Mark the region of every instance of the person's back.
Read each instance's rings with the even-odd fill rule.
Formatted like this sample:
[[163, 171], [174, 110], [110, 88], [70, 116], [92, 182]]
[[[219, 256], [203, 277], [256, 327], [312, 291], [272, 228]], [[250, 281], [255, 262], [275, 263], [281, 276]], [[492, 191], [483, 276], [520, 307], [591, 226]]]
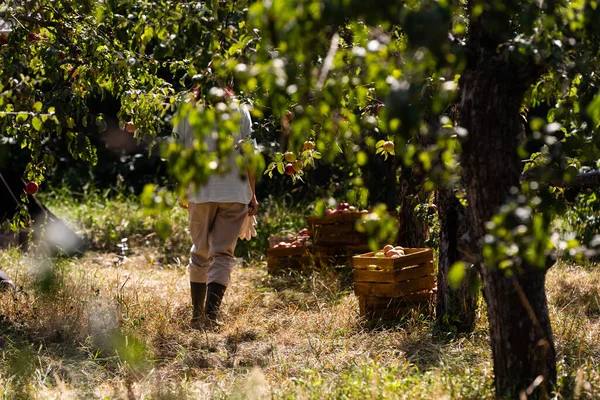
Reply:
[[[241, 230], [248, 218], [256, 214], [258, 207], [254, 189], [254, 177], [245, 170], [240, 170], [237, 161], [238, 151], [232, 151], [226, 159], [228, 170], [224, 173], [211, 175], [207, 183], [197, 188], [192, 187], [188, 188], [188, 211], [192, 241], [189, 269], [193, 313], [192, 320], [194, 324], [201, 322], [204, 316], [212, 323], [216, 322], [216, 316], [226, 289], [230, 282], [231, 273], [235, 264], [234, 250]], [[247, 139], [252, 131], [250, 114], [246, 106], [233, 103], [241, 114], [239, 131], [228, 138], [235, 145], [241, 139]], [[183, 140], [186, 147], [192, 147], [196, 138], [190, 122], [184, 119], [178, 126], [176, 130]], [[218, 143], [216, 137], [205, 138], [209, 152], [216, 152]]]
[[[238, 152], [234, 150], [228, 156], [226, 160], [228, 171], [223, 173], [215, 173], [210, 176], [207, 183], [196, 189], [190, 187], [188, 191], [188, 201], [197, 203], [216, 202], [237, 202], [247, 204], [252, 200], [252, 189], [249, 182], [247, 171], [239, 169], [237, 161]], [[248, 139], [252, 132], [252, 122], [247, 106], [243, 105], [238, 105], [238, 109], [240, 114], [240, 129], [232, 137], [232, 143], [237, 143], [242, 139]], [[195, 137], [193, 129], [187, 120], [182, 120], [176, 131], [181, 137], [186, 147], [192, 147]], [[213, 153], [217, 151], [217, 138], [213, 137], [204, 137], [209, 153]]]

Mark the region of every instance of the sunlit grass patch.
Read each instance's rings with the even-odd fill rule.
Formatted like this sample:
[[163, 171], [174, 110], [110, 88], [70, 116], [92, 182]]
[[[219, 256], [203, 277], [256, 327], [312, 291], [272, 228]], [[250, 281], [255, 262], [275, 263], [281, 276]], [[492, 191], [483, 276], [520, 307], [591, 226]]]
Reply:
[[[188, 325], [191, 315], [188, 278], [185, 269], [188, 247], [182, 246], [179, 262], [165, 257], [163, 247], [136, 241], [145, 231], [121, 230], [132, 239], [126, 255], [115, 251], [90, 252], [78, 258], [36, 258], [16, 250], [0, 251], [0, 264], [21, 291], [0, 293], [0, 398], [146, 398], [167, 399], [224, 398], [328, 399], [349, 398], [433, 399], [494, 399], [493, 372], [485, 307], [479, 309], [474, 332], [461, 335], [439, 332], [428, 309], [416, 310], [397, 322], [365, 321], [359, 315], [358, 301], [353, 292], [350, 268], [328, 268], [269, 276], [259, 248], [248, 247], [246, 262], [234, 270], [232, 284], [225, 294], [223, 328], [215, 332], [196, 331]], [[559, 263], [548, 272], [547, 290], [557, 352], [559, 376], [557, 398], [594, 399], [600, 392], [600, 322], [596, 301], [600, 283], [597, 269]], [[273, 205], [260, 240], [267, 242], [269, 232], [304, 225], [301, 211], [286, 212], [286, 205]], [[131, 221], [144, 219], [132, 199], [112, 200], [112, 215], [102, 219], [99, 213], [89, 221], [91, 232], [103, 230], [94, 224], [134, 215]], [[78, 202], [65, 206], [68, 212], [86, 209]]]

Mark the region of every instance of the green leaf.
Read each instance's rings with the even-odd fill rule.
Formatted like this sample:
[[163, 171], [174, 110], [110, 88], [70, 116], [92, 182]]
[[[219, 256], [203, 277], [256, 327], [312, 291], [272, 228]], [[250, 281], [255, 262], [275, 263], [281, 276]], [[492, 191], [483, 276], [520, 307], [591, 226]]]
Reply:
[[590, 103], [587, 108], [586, 111], [588, 115], [594, 122], [595, 126], [596, 126], [600, 125], [600, 94], [598, 94]]
[[34, 104], [33, 109], [36, 112], [41, 112], [43, 105], [42, 103], [38, 101]]
[[363, 166], [367, 164], [368, 160], [368, 158], [367, 154], [363, 151], [359, 151], [357, 155], [357, 162], [359, 166]]
[[451, 288], [454, 289], [458, 288], [464, 279], [466, 275], [466, 268], [467, 266], [465, 262], [460, 261], [453, 264], [450, 269], [448, 273], [448, 281]]
[[42, 122], [38, 117], [34, 117], [32, 120], [32, 126], [38, 131], [40, 131], [42, 127]]
[[20, 112], [17, 114], [16, 121], [16, 122], [21, 123], [26, 122], [29, 116], [30, 115], [26, 112]]

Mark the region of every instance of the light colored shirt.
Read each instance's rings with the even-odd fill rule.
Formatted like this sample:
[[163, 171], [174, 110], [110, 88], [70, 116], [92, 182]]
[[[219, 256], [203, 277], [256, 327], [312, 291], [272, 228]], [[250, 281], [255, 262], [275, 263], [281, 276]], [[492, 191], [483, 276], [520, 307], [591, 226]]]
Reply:
[[[239, 153], [233, 150], [226, 161], [230, 167], [229, 171], [223, 174], [215, 174], [210, 176], [208, 182], [195, 190], [191, 186], [188, 190], [188, 201], [195, 203], [222, 202], [227, 203], [238, 203], [249, 204], [252, 198], [252, 191], [247, 174], [246, 170], [240, 171], [236, 161], [236, 157]], [[240, 105], [238, 109], [241, 115], [240, 122], [240, 129], [237, 135], [233, 137], [235, 144], [241, 139], [247, 139], [253, 131], [251, 117], [248, 109], [246, 105]], [[186, 118], [179, 123], [175, 130], [183, 140], [187, 147], [193, 143], [194, 137], [194, 131]], [[217, 143], [215, 138], [209, 137], [205, 137], [210, 152], [215, 152]]]

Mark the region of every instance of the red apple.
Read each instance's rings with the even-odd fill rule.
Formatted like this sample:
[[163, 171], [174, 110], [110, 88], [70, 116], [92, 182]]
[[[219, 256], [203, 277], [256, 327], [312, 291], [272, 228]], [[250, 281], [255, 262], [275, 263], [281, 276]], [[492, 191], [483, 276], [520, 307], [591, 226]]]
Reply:
[[348, 203], [341, 203], [341, 202], [337, 204], [336, 209], [339, 211], [348, 210], [350, 206]]
[[390, 152], [394, 150], [394, 143], [390, 141], [385, 141], [382, 146], [385, 151]]
[[134, 123], [130, 121], [125, 124], [125, 130], [130, 133], [134, 133], [136, 131], [136, 127]]
[[26, 40], [30, 42], [34, 42], [40, 40], [40, 35], [36, 33], [30, 33], [26, 35]]
[[59, 60], [64, 60], [65, 58], [65, 53], [63, 51], [59, 51], [58, 54]]
[[397, 255], [399, 256], [401, 254], [400, 251], [392, 249], [386, 252], [385, 251], [385, 256], [388, 258], [392, 257], [393, 255]]
[[328, 209], [325, 211], [326, 215], [330, 215], [335, 213], [335, 210], [329, 209]]
[[293, 175], [295, 172], [294, 168], [292, 163], [288, 163], [285, 167], [285, 173], [288, 175]]
[[376, 113], [379, 114], [380, 114], [384, 107], [384, 104], [378, 104], [376, 107]]
[[38, 184], [35, 182], [31, 181], [27, 183], [25, 189], [26, 193], [33, 195], [37, 193], [39, 188]]
[[310, 141], [305, 141], [303, 145], [303, 151], [310, 150], [312, 150], [314, 147], [314, 142]]
[[0, 45], [3, 45], [8, 43], [8, 37], [6, 35], [2, 34], [1, 36], [0, 34]]

